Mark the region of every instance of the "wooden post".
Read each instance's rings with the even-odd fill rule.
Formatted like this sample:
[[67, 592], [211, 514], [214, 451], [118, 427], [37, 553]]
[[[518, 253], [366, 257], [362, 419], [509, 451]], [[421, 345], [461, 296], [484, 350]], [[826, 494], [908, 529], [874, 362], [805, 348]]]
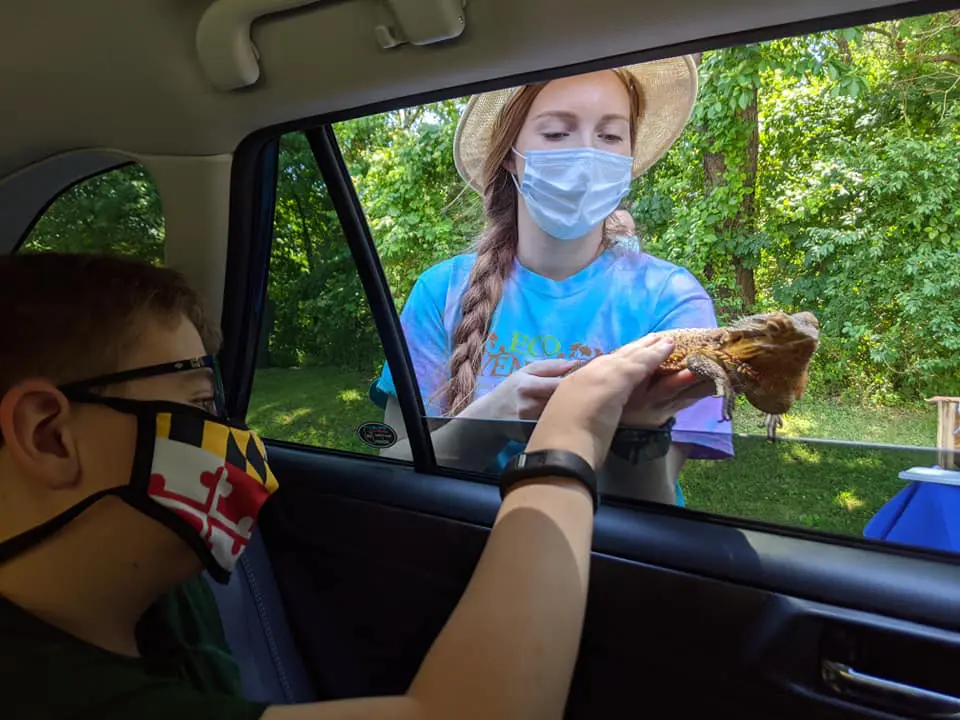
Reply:
[[938, 464], [942, 469], [958, 470], [957, 459], [958, 428], [960, 430], [960, 397], [953, 397], [937, 396], [927, 399], [927, 402], [936, 403], [938, 412], [938, 431], [937, 436]]

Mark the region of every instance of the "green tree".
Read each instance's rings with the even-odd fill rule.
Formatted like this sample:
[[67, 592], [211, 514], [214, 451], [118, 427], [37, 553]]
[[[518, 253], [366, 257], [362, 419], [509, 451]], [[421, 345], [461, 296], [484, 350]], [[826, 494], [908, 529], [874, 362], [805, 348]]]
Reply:
[[837, 98], [832, 81], [783, 89], [780, 102], [766, 113], [771, 130], [765, 228], [774, 239], [766, 270], [772, 303], [816, 307], [830, 328], [815, 377], [833, 393], [852, 386], [877, 397], [909, 398], [960, 392], [960, 287], [954, 267], [960, 252], [960, 218], [955, 199], [960, 196], [960, 112], [957, 101], [960, 76], [950, 57], [960, 49], [957, 32], [960, 13], [947, 13], [863, 28], [849, 46], [850, 62], [865, 81], [858, 92]]
[[164, 219], [158, 191], [150, 176], [142, 166], [130, 164], [77, 183], [60, 195], [42, 215], [28, 236], [21, 250], [26, 253], [47, 251], [109, 253], [137, 258], [157, 264], [163, 263], [164, 253]]
[[[460, 181], [451, 161], [455, 123], [464, 102], [453, 100], [346, 121], [335, 126], [336, 134], [359, 196], [396, 303], [401, 306], [417, 277], [429, 266], [465, 249], [479, 229], [482, 215], [478, 198]], [[327, 364], [364, 369], [380, 366], [382, 352], [346, 241], [304, 134], [296, 133], [282, 138], [269, 293], [273, 321], [269, 333], [269, 363], [278, 365]]]
[[821, 74], [843, 80], [837, 87], [857, 87], [857, 81], [844, 77], [840, 55], [847, 42], [845, 35], [821, 34], [724, 49], [703, 54], [699, 70], [700, 92], [691, 121], [682, 137], [657, 169], [634, 188], [633, 208], [643, 225], [656, 231], [649, 247], [673, 260], [682, 260], [704, 279], [719, 304], [722, 316], [731, 316], [755, 309], [759, 300], [755, 272], [770, 241], [763, 229], [762, 208], [758, 193], [761, 152], [761, 104], [764, 96], [778, 81], [809, 82]]
[[269, 332], [270, 363], [285, 366], [315, 363], [360, 368], [379, 348], [376, 334], [348, 246], [328, 193], [306, 138], [301, 132], [282, 136], [270, 271], [269, 299], [273, 324]]
[[401, 305], [417, 277], [428, 267], [466, 249], [482, 226], [482, 207], [478, 196], [466, 186], [457, 173], [453, 163], [453, 141], [457, 120], [465, 105], [464, 100], [451, 100], [385, 114], [383, 125], [377, 128], [376, 146], [366, 145], [363, 157], [353, 151], [353, 130], [348, 122], [337, 127], [338, 137], [349, 137], [346, 155], [395, 299]]
[[703, 279], [714, 297], [722, 320], [751, 309], [814, 309], [825, 323], [823, 347], [817, 358], [813, 385], [831, 393], [849, 390], [892, 399], [960, 391], [960, 370], [957, 277], [952, 268], [960, 249], [955, 200], [960, 194], [958, 172], [958, 12], [940, 14], [704, 54], [701, 70], [701, 93], [694, 119], [674, 148], [634, 189], [634, 210], [650, 251], [689, 267]]

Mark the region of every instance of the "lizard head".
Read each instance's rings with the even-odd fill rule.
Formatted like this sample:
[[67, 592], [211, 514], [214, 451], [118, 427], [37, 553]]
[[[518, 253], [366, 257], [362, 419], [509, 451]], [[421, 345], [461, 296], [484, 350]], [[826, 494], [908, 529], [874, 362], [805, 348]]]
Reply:
[[802, 312], [791, 315], [781, 312], [746, 317], [729, 328], [727, 353], [738, 361], [737, 375], [747, 399], [756, 407], [767, 413], [780, 414], [786, 412], [803, 393], [807, 383], [807, 369], [819, 342], [819, 321], [811, 312]]

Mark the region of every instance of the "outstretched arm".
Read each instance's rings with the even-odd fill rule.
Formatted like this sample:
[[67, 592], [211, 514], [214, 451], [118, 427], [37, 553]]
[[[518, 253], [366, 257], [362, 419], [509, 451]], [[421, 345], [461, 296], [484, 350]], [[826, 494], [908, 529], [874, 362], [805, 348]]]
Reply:
[[[451, 717], [466, 720], [545, 720], [562, 718], [580, 640], [586, 599], [594, 508], [588, 490], [576, 480], [543, 476], [513, 487], [504, 501], [474, 575], [455, 610], [428, 653], [406, 695], [401, 697], [269, 708], [264, 720], [446, 720]], [[593, 363], [565, 379], [548, 404], [528, 444], [528, 451], [566, 450], [580, 456], [595, 470], [603, 461], [627, 398], [646, 381], [672, 348], [672, 343], [641, 340]]]
[[406, 696], [268, 708], [262, 720], [489, 720], [521, 720], [562, 718], [581, 633], [586, 597], [593, 513], [591, 497], [577, 481], [546, 478], [512, 490], [503, 503], [488, 542], [464, 595], [427, 655]]

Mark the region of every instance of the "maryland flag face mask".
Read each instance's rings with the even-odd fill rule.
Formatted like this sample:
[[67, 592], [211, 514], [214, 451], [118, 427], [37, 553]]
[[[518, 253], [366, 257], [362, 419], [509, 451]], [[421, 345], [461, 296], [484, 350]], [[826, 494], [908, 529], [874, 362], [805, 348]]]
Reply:
[[218, 376], [212, 412], [176, 402], [134, 400], [96, 395], [87, 388], [159, 374], [209, 368], [216, 374], [215, 361], [210, 357], [134, 370], [60, 388], [72, 402], [95, 403], [138, 418], [137, 445], [129, 484], [96, 492], [57, 517], [0, 545], [0, 563], [49, 537], [99, 499], [112, 494], [171, 529], [193, 548], [212, 577], [225, 584], [250, 539], [260, 508], [279, 486], [266, 461], [266, 451], [260, 438], [245, 426], [225, 420]]
[[248, 542], [261, 507], [279, 485], [267, 465], [265, 448], [257, 435], [241, 425], [229, 424], [188, 408], [158, 407], [159, 403], [151, 403], [153, 413], [140, 415], [139, 435], [147, 438], [138, 449], [130, 486], [143, 488], [142, 496], [154, 504], [140, 508], [175, 531], [194, 548], [213, 577], [225, 583]]

